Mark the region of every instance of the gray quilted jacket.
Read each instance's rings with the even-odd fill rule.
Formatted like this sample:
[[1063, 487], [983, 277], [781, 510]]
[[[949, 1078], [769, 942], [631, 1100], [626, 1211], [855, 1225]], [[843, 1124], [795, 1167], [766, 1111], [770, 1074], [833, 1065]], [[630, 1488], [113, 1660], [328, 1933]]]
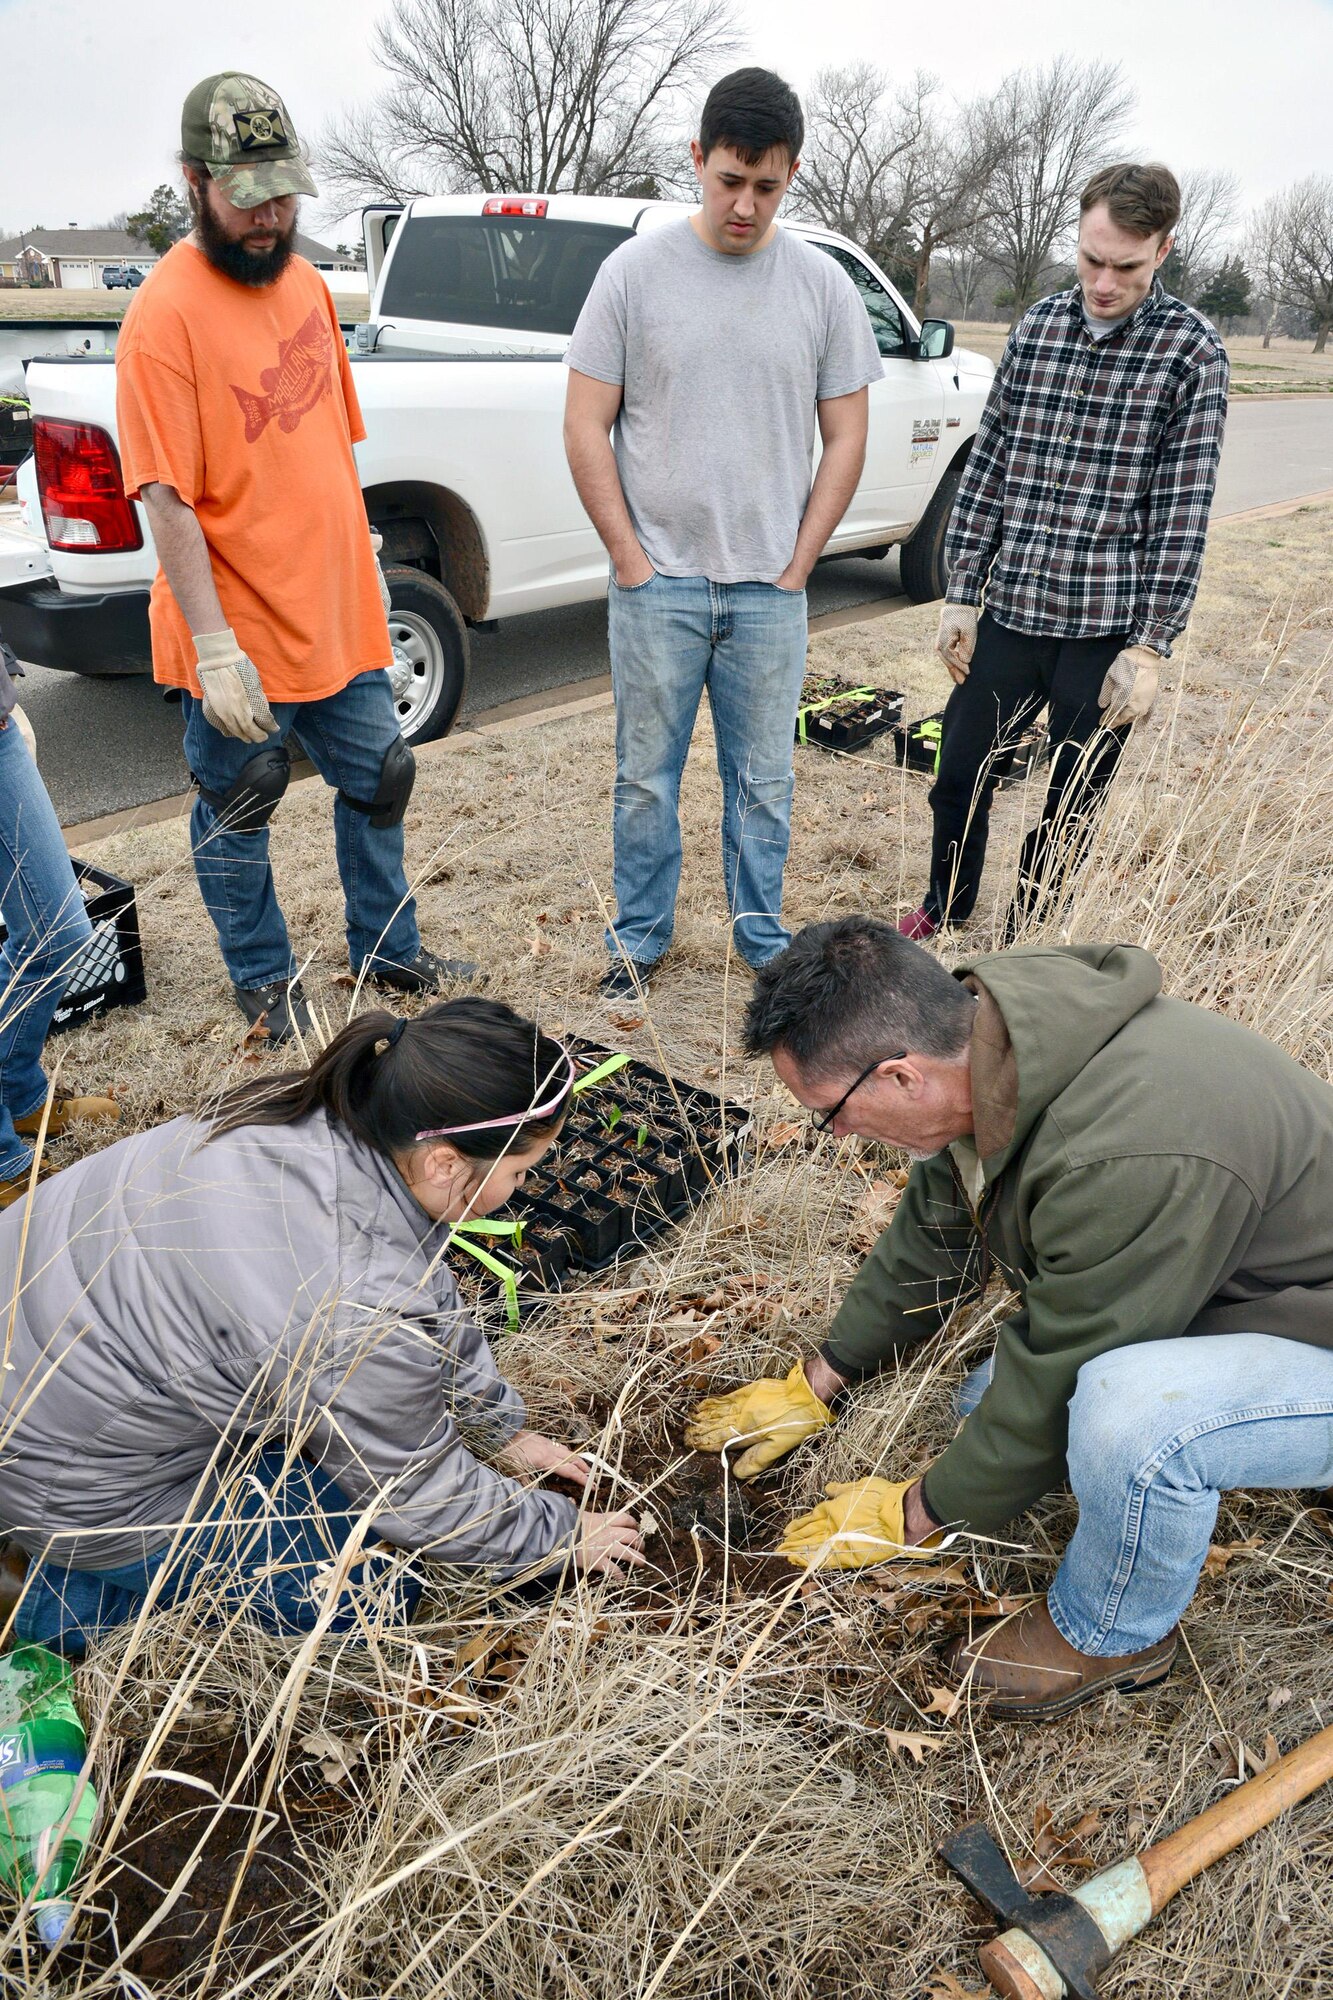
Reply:
[[294, 1127], [244, 1127], [204, 1145], [201, 1125], [183, 1117], [88, 1157], [37, 1188], [25, 1243], [22, 1203], [0, 1214], [0, 1338], [13, 1312], [0, 1387], [0, 1524], [28, 1551], [76, 1568], [115, 1569], [167, 1544], [220, 1442], [294, 1436], [358, 1507], [374, 1501], [372, 1537], [507, 1577], [571, 1546], [577, 1513], [571, 1502], [500, 1475], [473, 1452], [493, 1451], [525, 1424], [524, 1402], [502, 1376], [439, 1255], [445, 1232], [417, 1205], [391, 1163], [320, 1112]]

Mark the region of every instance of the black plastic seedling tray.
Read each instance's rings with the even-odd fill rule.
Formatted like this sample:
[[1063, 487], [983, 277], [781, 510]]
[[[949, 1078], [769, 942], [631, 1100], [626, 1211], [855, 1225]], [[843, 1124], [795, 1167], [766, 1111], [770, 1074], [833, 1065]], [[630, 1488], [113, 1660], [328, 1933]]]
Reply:
[[848, 686], [839, 693], [818, 692], [825, 684], [817, 681], [802, 692], [802, 704], [797, 714], [796, 741], [831, 750], [854, 751], [900, 723], [904, 696], [896, 690]]
[[1026, 733], [1017, 744], [997, 756], [993, 768], [997, 779], [996, 790], [1002, 790], [1025, 784], [1049, 758], [1050, 752], [1049, 736], [1044, 725], [1038, 725]]
[[897, 760], [909, 769], [924, 772], [933, 776], [938, 768], [940, 736], [943, 715], [941, 711], [911, 724], [895, 726], [893, 730], [894, 747]]
[[[52, 1033], [66, 1031], [113, 1008], [139, 1005], [147, 996], [135, 891], [131, 884], [77, 859], [73, 864], [94, 934], [70, 968], [64, 993], [50, 1025]], [[0, 919], [0, 942], [8, 935]]]
[[[600, 1270], [651, 1242], [691, 1207], [740, 1156], [751, 1123], [748, 1110], [632, 1059], [604, 1081], [576, 1094], [557, 1145], [529, 1176], [524, 1192], [510, 1203], [505, 1218], [522, 1224], [521, 1249], [505, 1238], [482, 1239], [489, 1254], [514, 1269], [518, 1306], [559, 1288], [567, 1272]], [[501, 1281], [456, 1244], [450, 1253], [451, 1266], [469, 1289], [495, 1299], [505, 1291]], [[619, 1052], [576, 1041], [570, 1049], [583, 1075]]]

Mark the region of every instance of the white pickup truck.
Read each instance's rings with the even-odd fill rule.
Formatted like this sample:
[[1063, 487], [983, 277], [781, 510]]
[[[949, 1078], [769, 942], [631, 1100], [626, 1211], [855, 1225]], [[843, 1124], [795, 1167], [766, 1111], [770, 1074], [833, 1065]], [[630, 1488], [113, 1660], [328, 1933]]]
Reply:
[[[363, 216], [372, 296], [369, 324], [353, 329], [350, 346], [368, 435], [356, 452], [369, 518], [382, 531], [393, 597], [394, 688], [402, 729], [422, 741], [449, 729], [464, 695], [470, 626], [604, 596], [608, 560], [577, 498], [563, 454], [564, 350], [600, 262], [621, 242], [689, 212], [679, 204], [569, 196], [473, 195], [419, 199], [400, 209], [372, 208]], [[22, 660], [86, 674], [127, 674], [149, 669], [147, 594], [156, 565], [144, 510], [125, 499], [116, 444], [112, 357], [35, 359], [27, 369], [34, 449], [18, 473], [20, 524], [0, 529], [0, 627]], [[881, 271], [851, 242], [815, 226], [787, 224], [847, 270], [863, 298], [885, 360], [885, 378], [871, 387], [869, 444], [863, 479], [827, 553], [881, 555], [900, 544], [903, 588], [919, 601], [943, 594], [943, 530], [994, 371], [986, 357], [956, 348], [947, 321], [917, 322]], [[762, 366], [762, 329], [756, 329], [756, 366]]]

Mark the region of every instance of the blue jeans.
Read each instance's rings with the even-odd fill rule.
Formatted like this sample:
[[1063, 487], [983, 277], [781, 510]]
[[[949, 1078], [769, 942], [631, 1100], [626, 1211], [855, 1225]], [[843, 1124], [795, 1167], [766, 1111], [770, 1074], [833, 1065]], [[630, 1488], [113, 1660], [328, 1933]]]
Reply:
[[16, 1133], [13, 1124], [42, 1106], [48, 1089], [39, 1058], [50, 1024], [63, 995], [71, 966], [94, 934], [54, 808], [17, 724], [10, 718], [0, 726], [0, 904], [9, 935], [0, 949], [0, 1179], [13, 1179], [29, 1171], [32, 1150]]
[[680, 784], [701, 694], [708, 691], [723, 791], [722, 847], [725, 890], [737, 947], [746, 961], [756, 968], [785, 948], [791, 937], [780, 921], [783, 874], [789, 844], [795, 722], [807, 650], [806, 596], [761, 583], [716, 584], [703, 577], [654, 576], [628, 591], [610, 584], [608, 622], [616, 723], [617, 772], [614, 805], [614, 883], [618, 915], [606, 938], [609, 951], [647, 966], [663, 955], [671, 940], [682, 858], [678, 805]]
[[[319, 1618], [325, 1593], [319, 1572], [335, 1560], [359, 1521], [339, 1486], [317, 1467], [271, 1448], [230, 1481], [225, 1497], [214, 1504], [177, 1548], [156, 1551], [140, 1561], [105, 1571], [69, 1570], [49, 1560], [32, 1567], [14, 1621], [14, 1643], [39, 1643], [77, 1658], [91, 1641], [135, 1618], [160, 1572], [166, 1572], [153, 1601], [165, 1607], [181, 1603], [197, 1588], [212, 1614], [244, 1611], [271, 1630], [288, 1635], [311, 1631]], [[396, 1623], [409, 1620], [422, 1594], [420, 1581], [375, 1547], [349, 1571], [349, 1587], [342, 1590], [327, 1629], [336, 1634], [352, 1628], [361, 1613], [371, 1617], [384, 1610]]]
[[[247, 834], [228, 833], [213, 807], [200, 795], [191, 813], [191, 843], [202, 896], [216, 929], [228, 974], [236, 986], [251, 990], [292, 978], [297, 970], [284, 918], [277, 902], [269, 860], [269, 827]], [[421, 951], [415, 904], [404, 874], [404, 827], [373, 828], [369, 815], [348, 806], [340, 795], [334, 803], [335, 850], [345, 898], [345, 919], [352, 971], [375, 956], [409, 964]], [[399, 734], [387, 673], [374, 669], [353, 679], [339, 692], [316, 702], [271, 704], [278, 727], [268, 744], [283, 744], [291, 733], [329, 786], [365, 802], [377, 796], [384, 755]], [[213, 793], [225, 793], [261, 748], [226, 736], [205, 720], [201, 703], [187, 692], [183, 695], [185, 755], [195, 781]]]
[[[1105, 1353], [1082, 1367], [1069, 1411], [1068, 1464], [1080, 1519], [1047, 1597], [1052, 1619], [1067, 1642], [1084, 1654], [1101, 1657], [1135, 1652], [1158, 1642], [1179, 1620], [1193, 1597], [1212, 1534], [1223, 1490], [1319, 1488], [1333, 1484], [1333, 1350], [1267, 1335], [1239, 1333], [1148, 1342]], [[960, 1415], [975, 1407], [990, 1377], [989, 1361], [968, 1376], [959, 1395]]]

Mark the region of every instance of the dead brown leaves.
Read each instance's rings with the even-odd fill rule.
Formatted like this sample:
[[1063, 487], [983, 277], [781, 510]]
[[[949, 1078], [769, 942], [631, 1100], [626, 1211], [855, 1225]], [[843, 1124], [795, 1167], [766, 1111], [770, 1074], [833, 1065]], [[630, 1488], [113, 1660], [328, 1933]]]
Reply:
[[1043, 1802], [1035, 1807], [1033, 1836], [1027, 1853], [1019, 1860], [1017, 1871], [1020, 1882], [1031, 1891], [1060, 1891], [1063, 1885], [1052, 1874], [1049, 1863], [1056, 1862], [1066, 1869], [1091, 1870], [1097, 1866], [1096, 1860], [1084, 1844], [1101, 1826], [1101, 1816], [1094, 1812], [1086, 1813], [1072, 1826], [1066, 1829], [1058, 1827], [1051, 1809]]
[[1279, 1761], [1281, 1753], [1275, 1736], [1270, 1732], [1265, 1735], [1262, 1750], [1256, 1754], [1238, 1735], [1220, 1734], [1210, 1739], [1208, 1746], [1209, 1754], [1223, 1781], [1240, 1783], [1269, 1769]]
[[901, 1170], [890, 1175], [872, 1180], [856, 1205], [849, 1229], [849, 1242], [858, 1251], [870, 1251], [889, 1225], [908, 1177], [907, 1170]]
[[925, 1990], [925, 2000], [989, 2000], [994, 1991], [989, 1984], [976, 1988], [964, 1986], [953, 1973], [941, 1972], [934, 1976]]
[[1261, 1546], [1261, 1538], [1257, 1536], [1229, 1544], [1213, 1544], [1209, 1547], [1203, 1566], [1203, 1574], [1210, 1577], [1222, 1575], [1235, 1556], [1251, 1552]]

